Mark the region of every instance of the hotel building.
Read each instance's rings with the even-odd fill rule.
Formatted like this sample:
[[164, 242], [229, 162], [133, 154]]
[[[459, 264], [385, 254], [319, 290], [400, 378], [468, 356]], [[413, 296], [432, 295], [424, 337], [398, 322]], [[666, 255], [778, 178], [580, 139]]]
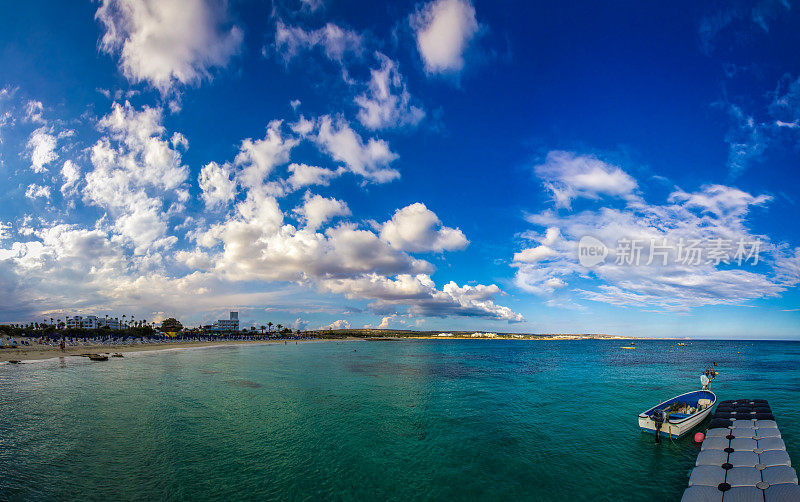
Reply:
[[239, 325], [238, 312], [234, 311], [230, 311], [230, 318], [226, 320], [217, 320], [214, 324], [212, 330], [216, 331], [225, 332], [235, 332], [239, 331]]

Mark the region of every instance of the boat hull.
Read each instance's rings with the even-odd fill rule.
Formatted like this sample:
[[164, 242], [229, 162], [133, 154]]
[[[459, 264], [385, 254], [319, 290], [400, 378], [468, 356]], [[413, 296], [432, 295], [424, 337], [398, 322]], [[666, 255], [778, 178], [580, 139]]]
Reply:
[[681, 400], [696, 395], [711, 400], [711, 404], [706, 408], [695, 413], [687, 417], [675, 420], [671, 418], [661, 426], [660, 436], [677, 439], [683, 436], [705, 420], [711, 412], [716, 402], [716, 396], [712, 391], [695, 391], [677, 396], [654, 407], [644, 412], [639, 414], [638, 421], [640, 429], [644, 432], [656, 434], [656, 424], [650, 417], [653, 411], [667, 405], [672, 402]]

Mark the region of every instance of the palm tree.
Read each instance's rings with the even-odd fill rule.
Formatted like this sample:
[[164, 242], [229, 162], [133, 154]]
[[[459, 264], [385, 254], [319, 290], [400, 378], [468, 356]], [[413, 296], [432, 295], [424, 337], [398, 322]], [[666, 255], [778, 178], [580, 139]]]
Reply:
[[273, 324], [272, 322], [269, 322], [267, 323], [268, 331], [271, 331], [271, 326], [272, 328]]
[[50, 320], [50, 321], [51, 326], [54, 322], [54, 318], [51, 317]]
[[277, 331], [280, 332], [283, 327], [281, 324], [277, 324], [276, 327]]

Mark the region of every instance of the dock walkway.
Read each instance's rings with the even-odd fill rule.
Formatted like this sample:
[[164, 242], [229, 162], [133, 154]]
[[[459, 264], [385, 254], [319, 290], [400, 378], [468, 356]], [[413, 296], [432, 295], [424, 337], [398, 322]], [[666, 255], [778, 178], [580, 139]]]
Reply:
[[739, 399], [720, 402], [714, 414], [689, 480], [689, 486], [685, 491], [680, 502], [800, 502], [800, 488], [796, 471], [792, 466], [784, 443], [768, 402], [764, 400]]

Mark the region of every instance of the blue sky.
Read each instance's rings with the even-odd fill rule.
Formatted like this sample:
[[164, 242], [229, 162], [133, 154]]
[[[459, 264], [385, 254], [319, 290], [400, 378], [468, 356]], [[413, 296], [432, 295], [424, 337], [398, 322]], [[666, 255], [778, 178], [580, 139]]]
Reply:
[[[333, 326], [712, 337], [798, 338], [800, 323], [800, 251], [798, 247], [800, 120], [800, 6], [788, 1], [647, 4], [632, 2], [555, 4], [440, 0], [384, 4], [315, 0], [263, 2], [205, 0], [58, 2], [34, 1], [15, 6], [0, 17], [0, 198], [0, 322], [17, 322], [84, 313], [124, 313], [148, 320], [173, 315], [190, 324], [213, 320], [236, 308], [247, 325], [271, 322], [302, 328]], [[758, 261], [718, 263], [708, 257], [716, 240], [726, 243], [731, 258], [739, 243], [758, 244]], [[620, 242], [640, 242], [645, 262], [659, 242], [670, 248], [663, 262], [623, 264]], [[610, 252], [603, 263], [588, 266], [577, 258], [583, 236], [598, 238]], [[677, 244], [695, 239], [705, 255], [700, 263], [683, 262]]]

